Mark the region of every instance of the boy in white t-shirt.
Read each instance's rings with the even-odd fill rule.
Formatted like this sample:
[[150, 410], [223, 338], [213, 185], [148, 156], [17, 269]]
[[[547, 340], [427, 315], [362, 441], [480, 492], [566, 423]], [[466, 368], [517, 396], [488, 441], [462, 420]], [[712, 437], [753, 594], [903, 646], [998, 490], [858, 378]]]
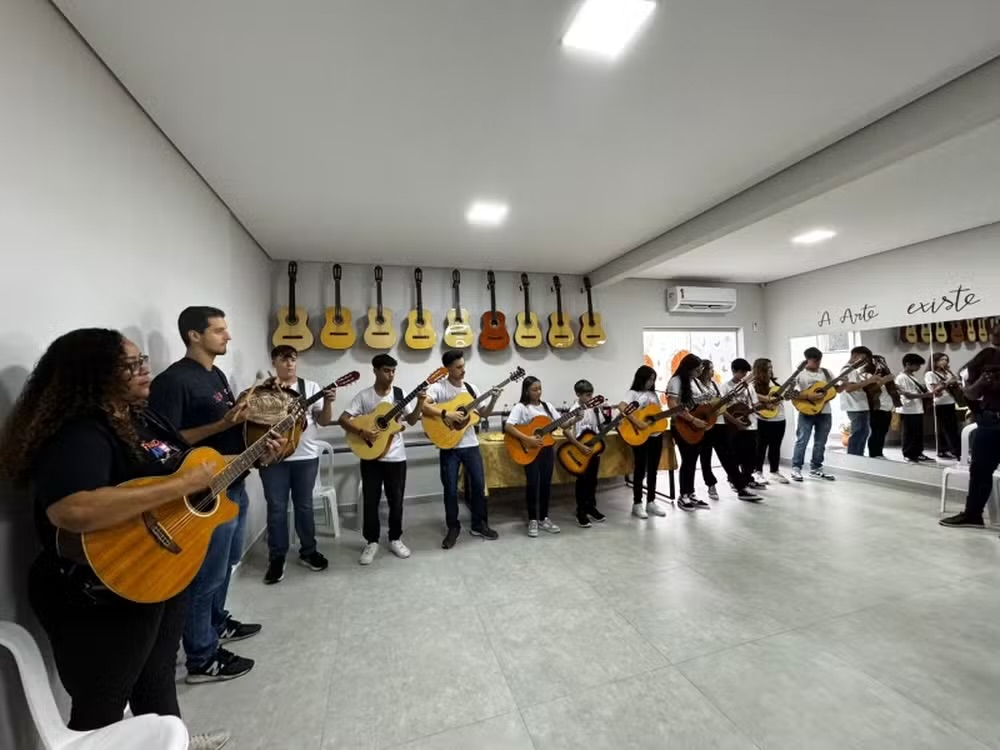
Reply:
[[[591, 521], [599, 523], [604, 522], [606, 517], [596, 508], [596, 493], [600, 463], [600, 454], [591, 457], [585, 472], [577, 477], [575, 487], [577, 524], [583, 528], [591, 528]], [[568, 441], [574, 444], [583, 452], [589, 455], [590, 449], [577, 439], [585, 432], [598, 433], [604, 421], [600, 408], [587, 409], [571, 426], [563, 429]], [[574, 386], [574, 391], [577, 398], [577, 406], [582, 406], [594, 397], [594, 386], [587, 379], [580, 379]]]
[[[723, 415], [727, 425], [727, 431], [734, 457], [738, 466], [738, 483], [734, 481], [734, 486], [744, 486], [754, 490], [766, 489], [766, 484], [758, 481], [754, 476], [756, 463], [757, 445], [757, 415], [753, 411], [744, 419], [739, 419], [727, 410]], [[739, 358], [731, 363], [732, 378], [723, 384], [722, 391], [724, 396], [730, 393], [749, 376], [752, 368], [747, 359]], [[759, 404], [759, 396], [751, 384], [736, 396], [734, 402], [741, 404], [753, 410]]]
[[869, 365], [872, 361], [873, 354], [870, 349], [864, 346], [856, 346], [851, 351], [851, 356], [844, 369], [864, 361], [867, 366], [852, 370], [848, 373], [844, 386], [839, 390], [842, 403], [850, 421], [851, 430], [847, 448], [847, 454], [862, 456], [871, 430], [871, 412], [867, 393], [864, 389], [869, 385], [882, 383], [881, 378], [871, 373]]
[[[803, 481], [802, 470], [804, 465], [806, 449], [811, 436], [813, 440], [810, 477], [833, 481], [835, 477], [824, 470], [825, 448], [832, 426], [832, 411], [829, 401], [824, 406], [820, 414], [814, 415], [798, 414], [796, 441], [793, 454], [792, 480], [799, 482]], [[817, 347], [810, 347], [804, 351], [805, 367], [796, 379], [796, 392], [801, 392], [818, 382], [829, 382], [834, 378], [831, 372], [821, 366], [823, 354]], [[817, 393], [811, 401], [818, 402], [826, 396]]]
[[901, 415], [902, 431], [902, 450], [905, 460], [910, 463], [934, 462], [931, 458], [923, 454], [923, 441], [924, 401], [936, 396], [937, 390], [928, 390], [916, 375], [926, 360], [918, 354], [910, 353], [902, 358], [903, 369], [896, 377], [895, 383], [902, 399], [902, 405], [895, 410]]

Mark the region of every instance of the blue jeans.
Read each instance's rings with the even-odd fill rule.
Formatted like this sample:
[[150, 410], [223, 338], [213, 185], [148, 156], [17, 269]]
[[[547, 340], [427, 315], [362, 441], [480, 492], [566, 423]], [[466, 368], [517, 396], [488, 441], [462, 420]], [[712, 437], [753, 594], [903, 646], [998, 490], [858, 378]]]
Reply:
[[304, 557], [316, 552], [315, 523], [313, 508], [313, 492], [319, 464], [319, 459], [284, 461], [259, 470], [267, 506], [267, 541], [270, 559], [284, 559], [289, 549], [288, 505], [290, 493], [293, 508], [295, 528], [300, 542], [300, 556]]
[[823, 413], [814, 416], [799, 414], [798, 418], [796, 442], [793, 455], [793, 469], [801, 470], [804, 464], [806, 448], [812, 434], [813, 440], [813, 447], [811, 467], [814, 471], [822, 468], [825, 455], [826, 442], [832, 427], [832, 413]]
[[471, 524], [473, 529], [488, 527], [486, 505], [484, 472], [479, 446], [472, 446], [464, 448], [446, 449], [440, 451], [440, 474], [443, 487], [443, 496], [446, 514], [446, 521], [448, 529], [460, 529], [458, 497], [458, 477], [460, 465], [464, 467], [469, 495], [466, 499], [471, 511]]
[[240, 507], [237, 518], [216, 528], [209, 543], [207, 554], [198, 573], [188, 589], [188, 610], [182, 639], [188, 668], [199, 668], [210, 662], [217, 652], [219, 645], [219, 636], [229, 615], [225, 608], [225, 603], [233, 567], [241, 558], [245, 524], [249, 502], [244, 480], [230, 486], [226, 492], [227, 496]]
[[848, 411], [847, 413], [850, 420], [851, 430], [847, 448], [847, 453], [853, 455], [864, 455], [865, 446], [870, 432], [870, 411]]

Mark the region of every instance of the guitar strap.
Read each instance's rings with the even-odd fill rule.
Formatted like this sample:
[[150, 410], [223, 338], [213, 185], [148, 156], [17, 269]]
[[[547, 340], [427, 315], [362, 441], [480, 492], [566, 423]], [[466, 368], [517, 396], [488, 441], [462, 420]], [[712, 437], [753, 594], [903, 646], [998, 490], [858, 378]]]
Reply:
[[404, 401], [405, 395], [401, 387], [397, 386], [393, 386], [393, 392], [394, 404], [398, 405]]
[[552, 412], [547, 402], [542, 401], [541, 404], [543, 407], [546, 413], [550, 419], [554, 419]]
[[305, 386], [305, 382], [303, 378], [299, 377], [297, 380], [298, 395], [302, 398], [306, 397]]
[[[477, 398], [477, 395], [471, 385], [467, 382], [463, 382], [464, 387], [473, 399]], [[478, 422], [473, 428], [474, 432], [478, 434], [480, 431], [480, 426]]]

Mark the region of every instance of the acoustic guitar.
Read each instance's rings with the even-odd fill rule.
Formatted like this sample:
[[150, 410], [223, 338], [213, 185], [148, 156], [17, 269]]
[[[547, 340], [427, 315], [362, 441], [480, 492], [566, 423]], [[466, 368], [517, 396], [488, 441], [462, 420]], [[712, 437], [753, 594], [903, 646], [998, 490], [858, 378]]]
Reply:
[[536, 417], [526, 424], [510, 425], [518, 432], [526, 436], [532, 436], [541, 440], [542, 444], [538, 446], [527, 446], [518, 438], [508, 433], [504, 434], [504, 443], [508, 454], [513, 461], [520, 465], [527, 465], [534, 462], [544, 447], [551, 447], [555, 443], [554, 432], [574, 420], [587, 409], [599, 407], [605, 400], [603, 396], [598, 395], [560, 417], [553, 419], [546, 416], [540, 416]]
[[520, 348], [537, 348], [542, 344], [543, 338], [537, 315], [531, 310], [529, 294], [530, 282], [527, 273], [521, 273], [521, 287], [524, 297], [524, 310], [516, 315], [516, 327], [514, 335], [514, 341]]
[[[254, 466], [267, 449], [267, 434], [228, 464], [225, 457], [210, 447], [196, 447], [186, 453], [177, 471], [170, 475], [139, 478], [123, 483], [123, 487], [149, 486], [164, 483], [208, 463], [216, 472], [207, 490], [170, 501], [110, 528], [73, 536], [60, 531], [60, 545], [79, 542], [79, 557], [88, 563], [102, 583], [119, 596], [137, 603], [162, 602], [182, 592], [192, 581], [202, 566], [214, 531], [220, 525], [237, 518], [239, 508], [226, 494], [227, 488]], [[280, 422], [274, 425], [269, 434], [280, 435], [290, 430], [308, 406], [303, 400]]]
[[509, 347], [510, 337], [506, 327], [506, 316], [496, 308], [495, 282], [495, 273], [491, 270], [487, 272], [488, 286], [490, 293], [490, 310], [481, 316], [481, 332], [479, 338], [480, 347], [488, 351], [501, 351]]
[[370, 442], [355, 433], [347, 433], [347, 442], [352, 451], [362, 460], [376, 460], [385, 455], [394, 436], [405, 427], [399, 419], [404, 413], [406, 407], [423, 389], [447, 376], [448, 370], [442, 367], [437, 369], [408, 394], [398, 403], [380, 402], [372, 413], [357, 416], [351, 419], [352, 424], [361, 429], [377, 433], [375, 438]]
[[948, 331], [946, 325], [942, 320], [934, 324], [934, 340], [938, 343], [947, 343], [949, 339]]
[[618, 428], [625, 416], [634, 412], [638, 409], [638, 403], [633, 401], [628, 404], [615, 418], [604, 423], [596, 432], [590, 429], [585, 430], [575, 439], [590, 450], [589, 454], [583, 453], [578, 446], [568, 441], [564, 442], [556, 451], [556, 456], [560, 463], [567, 472], [575, 476], [580, 476], [584, 474], [595, 457], [599, 457], [606, 449], [605, 437], [612, 431]]
[[803, 360], [789, 378], [780, 385], [776, 384], [770, 387], [768, 395], [772, 398], [779, 399], [774, 404], [764, 406], [758, 414], [766, 419], [772, 419], [778, 416], [780, 412], [780, 401], [788, 398], [798, 376], [806, 366], [806, 361]]
[[903, 334], [903, 342], [911, 344], [915, 344], [918, 342], [919, 338], [918, 332], [916, 326], [912, 325], [908, 325], [902, 328]]
[[933, 335], [931, 326], [928, 322], [920, 325], [919, 331], [920, 333], [920, 341], [925, 344], [931, 344], [933, 339]]
[[353, 324], [351, 311], [341, 305], [341, 289], [342, 269], [340, 264], [333, 264], [333, 274], [335, 290], [334, 306], [326, 308], [326, 318], [324, 326], [320, 334], [321, 343], [327, 348], [334, 350], [345, 350], [351, 348], [357, 339]]
[[447, 312], [447, 323], [444, 338], [445, 345], [453, 349], [462, 349], [471, 347], [474, 340], [474, 335], [470, 323], [470, 318], [468, 310], [461, 308], [460, 291], [461, 278], [460, 271], [456, 269], [452, 273], [452, 282], [454, 306]]
[[[640, 430], [628, 419], [624, 419], [619, 426], [619, 434], [623, 441], [632, 446], [639, 446], [645, 443], [652, 434], [666, 431], [670, 426], [668, 419], [688, 410], [692, 415], [705, 419], [710, 415], [713, 421], [716, 413], [721, 412], [735, 396], [739, 388], [722, 399], [715, 399], [714, 394], [695, 397], [692, 401], [663, 410], [656, 404], [651, 404], [641, 408], [631, 416], [645, 426]], [[700, 442], [701, 432], [696, 437], [688, 442]], [[679, 421], [674, 425], [679, 428], [688, 423]]]
[[554, 349], [562, 349], [571, 347], [576, 340], [568, 317], [563, 314], [561, 291], [561, 283], [558, 276], [553, 276], [553, 283], [557, 301], [557, 312], [550, 314], [549, 319], [549, 327], [547, 338], [550, 347]]
[[951, 321], [949, 324], [949, 328], [950, 332], [949, 336], [951, 343], [959, 344], [965, 342], [965, 329], [962, 321]]
[[393, 325], [393, 311], [383, 308], [382, 292], [383, 270], [381, 266], [376, 266], [374, 272], [377, 294], [377, 303], [375, 307], [369, 308], [368, 315], [368, 323], [364, 335], [364, 340], [367, 346], [374, 349], [390, 349], [397, 343], [397, 333]]
[[978, 334], [975, 319], [965, 319], [966, 331], [966, 340], [970, 343], [974, 343], [978, 341]]
[[596, 348], [606, 343], [607, 337], [603, 328], [600, 314], [594, 312], [592, 300], [592, 286], [589, 277], [584, 277], [583, 282], [587, 300], [587, 313], [580, 316], [580, 343], [586, 348]]
[[[848, 365], [845, 370], [828, 382], [819, 381], [794, 395], [791, 401], [793, 405], [802, 415], [814, 416], [820, 414], [827, 403], [836, 397], [836, 387], [847, 379], [852, 372], [863, 367], [867, 366], [867, 361], [862, 359], [852, 365]], [[815, 402], [809, 401], [808, 397], [815, 394], [823, 394], [823, 399]]]
[[434, 404], [448, 412], [460, 413], [464, 418], [455, 426], [448, 425], [443, 419], [425, 414], [422, 419], [422, 426], [427, 436], [438, 448], [445, 449], [454, 448], [461, 440], [467, 429], [474, 427], [481, 419], [476, 410], [492, 398], [491, 390], [500, 389], [523, 378], [526, 373], [522, 367], [518, 367], [503, 381], [474, 399], [470, 393], [461, 393], [447, 402]]
[[990, 339], [990, 331], [987, 325], [987, 321], [983, 318], [977, 319], [978, 341], [985, 344], [989, 343]]
[[404, 337], [405, 344], [410, 348], [416, 350], [424, 350], [432, 348], [436, 341], [436, 333], [432, 322], [431, 313], [423, 308], [422, 301], [422, 269], [417, 268], [413, 271], [416, 290], [416, 308], [408, 313], [407, 328]]
[[288, 291], [288, 306], [280, 309], [277, 316], [278, 324], [272, 338], [273, 346], [288, 345], [300, 352], [311, 348], [314, 342], [314, 338], [308, 326], [308, 315], [305, 308], [296, 305], [295, 291], [297, 278], [297, 262], [291, 261], [288, 265], [289, 286]]

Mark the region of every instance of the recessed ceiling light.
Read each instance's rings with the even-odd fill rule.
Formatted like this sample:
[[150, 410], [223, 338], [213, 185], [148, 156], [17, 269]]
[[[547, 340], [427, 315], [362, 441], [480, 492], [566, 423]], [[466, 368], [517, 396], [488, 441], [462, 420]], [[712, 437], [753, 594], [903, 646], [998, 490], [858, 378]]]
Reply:
[[792, 242], [796, 244], [805, 245], [811, 245], [828, 240], [837, 235], [835, 231], [827, 229], [814, 229], [793, 237]]
[[509, 212], [509, 207], [507, 204], [493, 201], [475, 201], [469, 207], [466, 213], [466, 219], [468, 223], [481, 226], [499, 226], [504, 222]]
[[579, 10], [562, 40], [564, 46], [597, 54], [612, 59], [618, 56], [636, 34], [655, 8], [655, 0], [585, 0]]

